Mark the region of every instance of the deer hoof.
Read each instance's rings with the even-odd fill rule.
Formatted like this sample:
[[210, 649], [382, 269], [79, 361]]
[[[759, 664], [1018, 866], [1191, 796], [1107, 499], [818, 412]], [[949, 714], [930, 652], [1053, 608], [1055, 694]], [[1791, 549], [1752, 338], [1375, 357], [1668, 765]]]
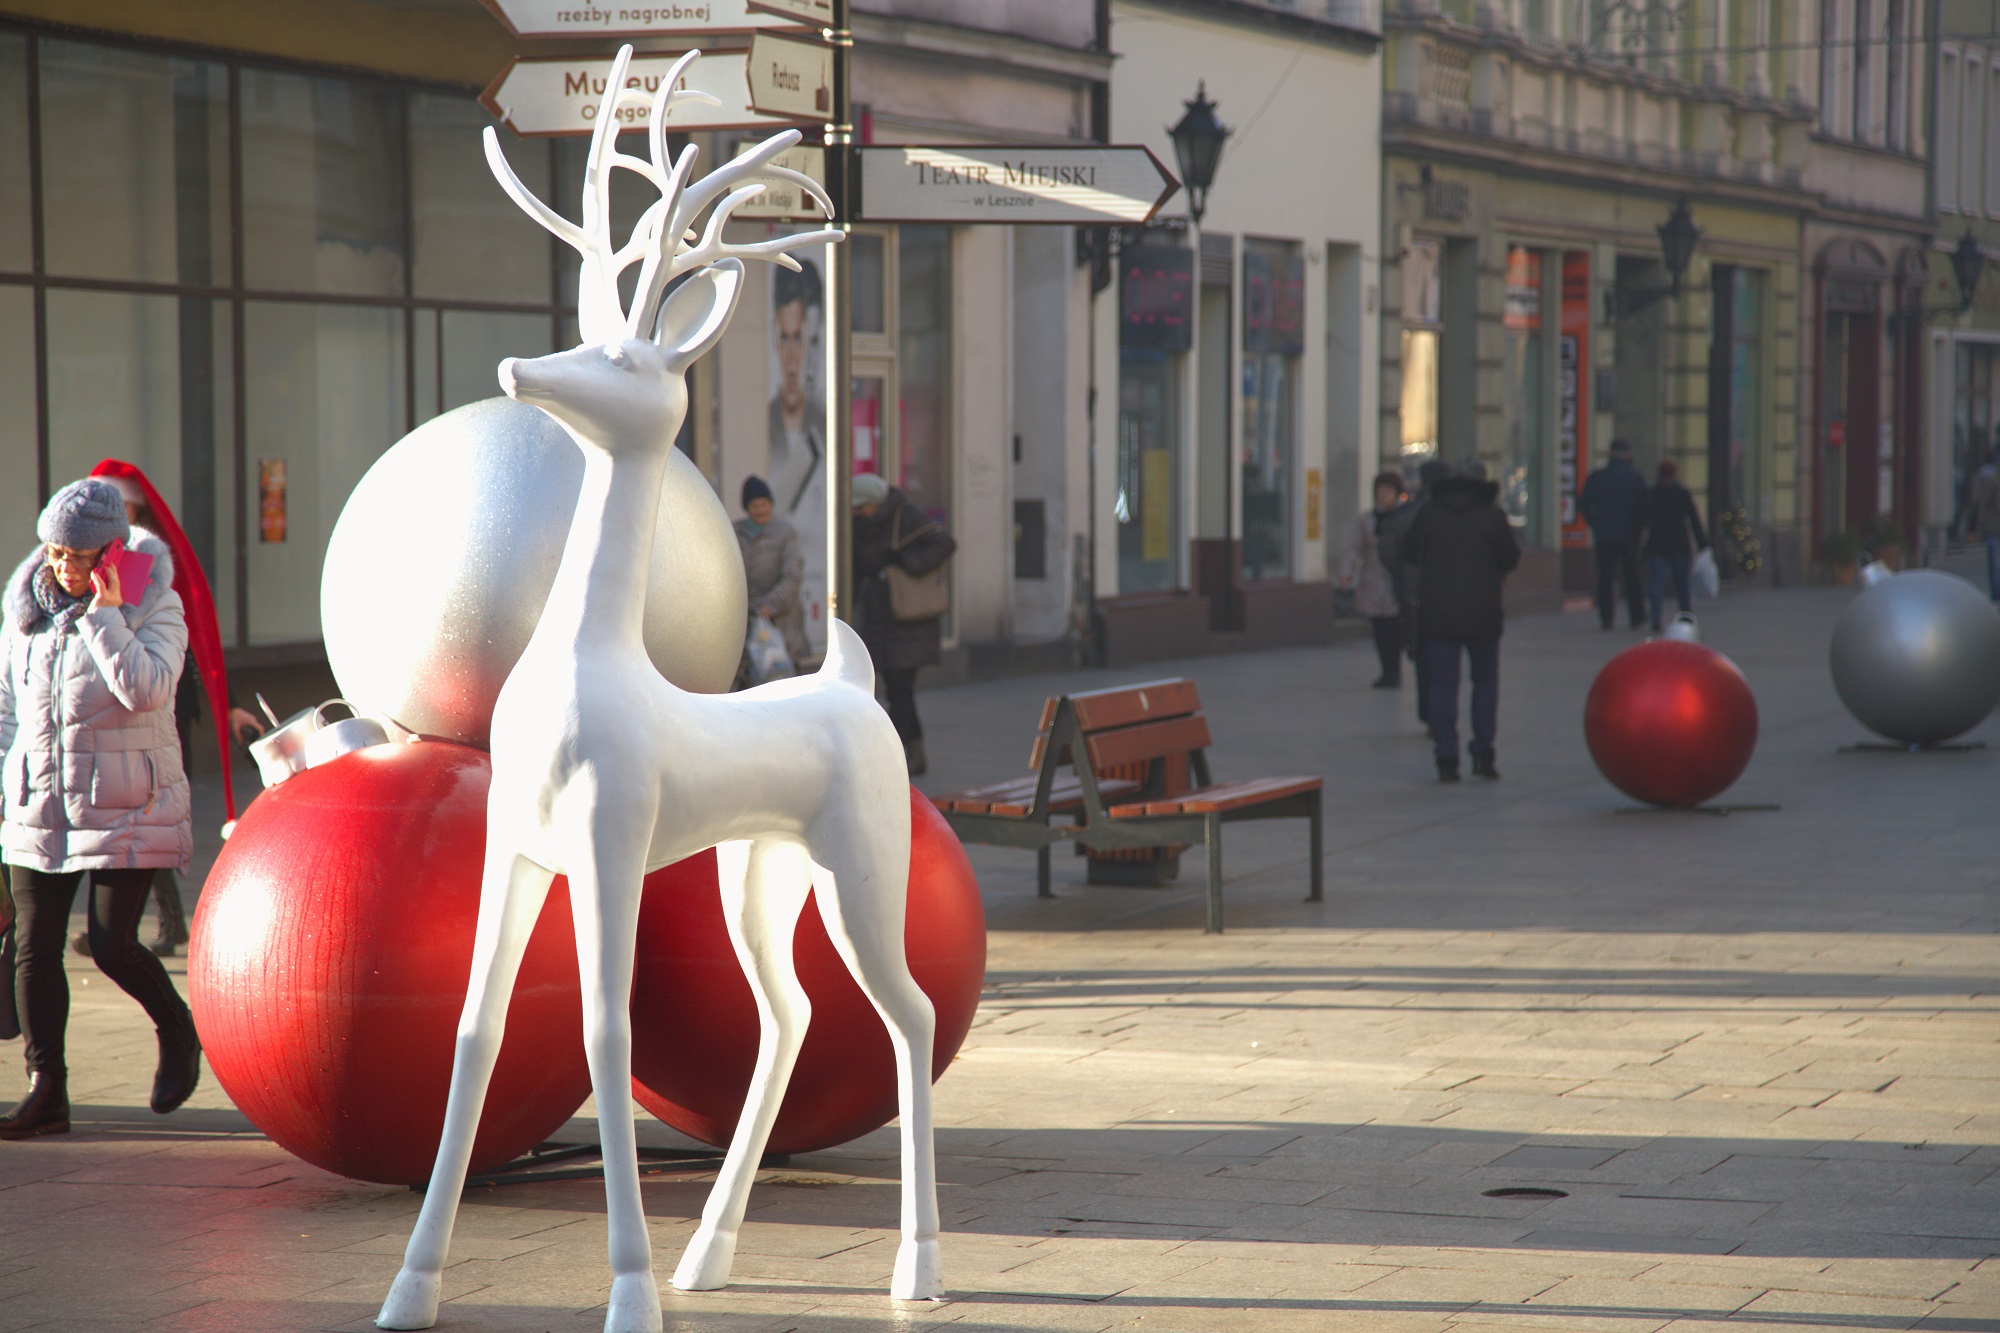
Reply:
[[943, 1294], [940, 1245], [936, 1239], [918, 1241], [906, 1240], [900, 1245], [892, 1280], [891, 1297], [900, 1300], [938, 1300]]
[[651, 1272], [614, 1276], [603, 1333], [663, 1333], [663, 1316], [657, 1288]]
[[418, 1330], [431, 1328], [436, 1323], [442, 1274], [422, 1272], [405, 1267], [398, 1274], [375, 1322], [379, 1328], [391, 1330]]
[[717, 1231], [704, 1224], [696, 1231], [675, 1272], [671, 1285], [680, 1290], [716, 1290], [727, 1285], [734, 1255], [736, 1236], [733, 1232]]

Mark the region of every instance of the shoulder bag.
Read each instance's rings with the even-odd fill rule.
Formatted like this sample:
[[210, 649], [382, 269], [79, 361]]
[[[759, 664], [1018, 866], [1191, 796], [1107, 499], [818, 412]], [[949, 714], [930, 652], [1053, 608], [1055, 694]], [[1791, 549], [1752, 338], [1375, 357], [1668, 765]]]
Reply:
[[[911, 623], [939, 619], [950, 609], [950, 595], [947, 560], [925, 574], [913, 575], [892, 561], [883, 571], [889, 588], [892, 617], [899, 623]], [[927, 522], [911, 533], [892, 543], [892, 553], [899, 553], [919, 537], [939, 525]]]

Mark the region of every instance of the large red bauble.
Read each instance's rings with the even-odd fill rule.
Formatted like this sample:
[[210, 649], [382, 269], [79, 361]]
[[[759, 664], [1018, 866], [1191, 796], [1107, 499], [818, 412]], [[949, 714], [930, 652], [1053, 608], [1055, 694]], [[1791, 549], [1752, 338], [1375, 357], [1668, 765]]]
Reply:
[[1726, 790], [1744, 771], [1757, 743], [1758, 717], [1755, 699], [1741, 672], [1729, 659], [1700, 643], [1661, 639], [1635, 646], [1614, 657], [1599, 673], [1585, 701], [1584, 729], [1589, 751], [1602, 772], [1619, 789], [1641, 801], [1668, 807], [1694, 806]]
[[[712, 850], [648, 875], [640, 919], [636, 979], [632, 1000], [634, 1096], [648, 1111], [692, 1138], [721, 1147], [731, 1139], [749, 1087], [759, 1038], [759, 1015], [726, 931]], [[812, 1006], [809, 1029], [766, 1150], [779, 1153], [808, 1152], [852, 1140], [887, 1123], [897, 1112], [896, 1072], [887, 1030], [832, 947], [816, 903], [809, 900], [796, 930], [793, 959]], [[976, 880], [956, 836], [928, 800], [912, 789], [911, 866], [905, 936], [910, 970], [937, 1012], [931, 1077], [943, 1074], [970, 1028], [983, 982], [986, 948], [984, 917]]]
[[[219, 1084], [251, 1122], [282, 1147], [313, 1164], [354, 1179], [412, 1185], [427, 1180], [440, 1141], [458, 1020], [465, 999], [479, 896], [491, 762], [485, 752], [440, 741], [371, 747], [306, 771], [257, 797], [245, 810], [202, 889], [188, 954], [189, 991], [199, 1034]], [[472, 1158], [475, 1172], [500, 1165], [535, 1147], [576, 1111], [589, 1092], [574, 941], [566, 884], [553, 886], [522, 965]]]

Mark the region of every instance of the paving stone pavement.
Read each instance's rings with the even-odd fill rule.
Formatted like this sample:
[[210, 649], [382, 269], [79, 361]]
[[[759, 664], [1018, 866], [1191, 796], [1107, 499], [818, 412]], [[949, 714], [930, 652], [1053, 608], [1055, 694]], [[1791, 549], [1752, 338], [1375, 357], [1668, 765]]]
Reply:
[[[663, 1295], [672, 1330], [1368, 1331], [1478, 1333], [1716, 1328], [2000, 1330], [2000, 1036], [1994, 1017], [2000, 870], [2000, 721], [1974, 733], [1994, 749], [1929, 754], [1839, 751], [1863, 735], [1833, 698], [1823, 654], [1841, 591], [1749, 591], [1703, 609], [1708, 640], [1745, 668], [1763, 711], [1757, 758], [1728, 799], [1783, 808], [1735, 815], [1637, 814], [1593, 772], [1581, 740], [1581, 700], [1598, 665], [1632, 640], [1581, 615], [1517, 619], [1505, 640], [1499, 783], [1437, 787], [1405, 694], [1367, 689], [1373, 660], [1363, 644], [955, 687], [921, 695], [937, 792], [1020, 769], [1043, 694], [1185, 672], [1198, 679], [1214, 725], [1219, 776], [1320, 773], [1328, 779], [1327, 901], [1305, 905], [1304, 833], [1277, 823], [1229, 830], [1228, 934], [1204, 937], [1198, 864], [1168, 890], [1092, 888], [1061, 858], [1054, 901], [1034, 898], [1032, 856], [975, 847], [992, 932], [988, 984], [976, 1026], [938, 1091], [948, 1301], [899, 1306], [885, 1296], [897, 1233], [893, 1130], [764, 1173], [728, 1291]], [[0, 1146], [0, 1330], [364, 1330], [394, 1271], [418, 1196], [319, 1173], [259, 1137], [210, 1081], [181, 1114], [145, 1113], [152, 1041], [136, 1008], [82, 960], [72, 960], [78, 1130], [68, 1138]], [[474, 1191], [462, 1211], [440, 1327], [510, 1333], [597, 1329], [607, 1288], [601, 1186], [585, 1181]], [[691, 1231], [710, 1177], [651, 1178], [644, 1189], [663, 1279]], [[6, 1059], [0, 1097], [18, 1096], [22, 1076]], [[595, 1133], [588, 1104], [563, 1137]], [[677, 1141], [648, 1120], [647, 1142]]]

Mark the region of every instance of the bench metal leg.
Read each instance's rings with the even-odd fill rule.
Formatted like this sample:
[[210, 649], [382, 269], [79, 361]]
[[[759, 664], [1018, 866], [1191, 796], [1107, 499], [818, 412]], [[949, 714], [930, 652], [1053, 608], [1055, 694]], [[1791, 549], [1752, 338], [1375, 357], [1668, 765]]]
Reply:
[[1208, 814], [1204, 820], [1207, 869], [1207, 933], [1219, 933], [1223, 932], [1221, 821], [1219, 814]]
[[1323, 856], [1322, 793], [1314, 790], [1311, 794], [1309, 820], [1309, 861], [1310, 884], [1307, 902], [1317, 902], [1323, 899]]
[[1051, 846], [1045, 845], [1037, 849], [1037, 893], [1039, 898], [1053, 898], [1051, 879]]

